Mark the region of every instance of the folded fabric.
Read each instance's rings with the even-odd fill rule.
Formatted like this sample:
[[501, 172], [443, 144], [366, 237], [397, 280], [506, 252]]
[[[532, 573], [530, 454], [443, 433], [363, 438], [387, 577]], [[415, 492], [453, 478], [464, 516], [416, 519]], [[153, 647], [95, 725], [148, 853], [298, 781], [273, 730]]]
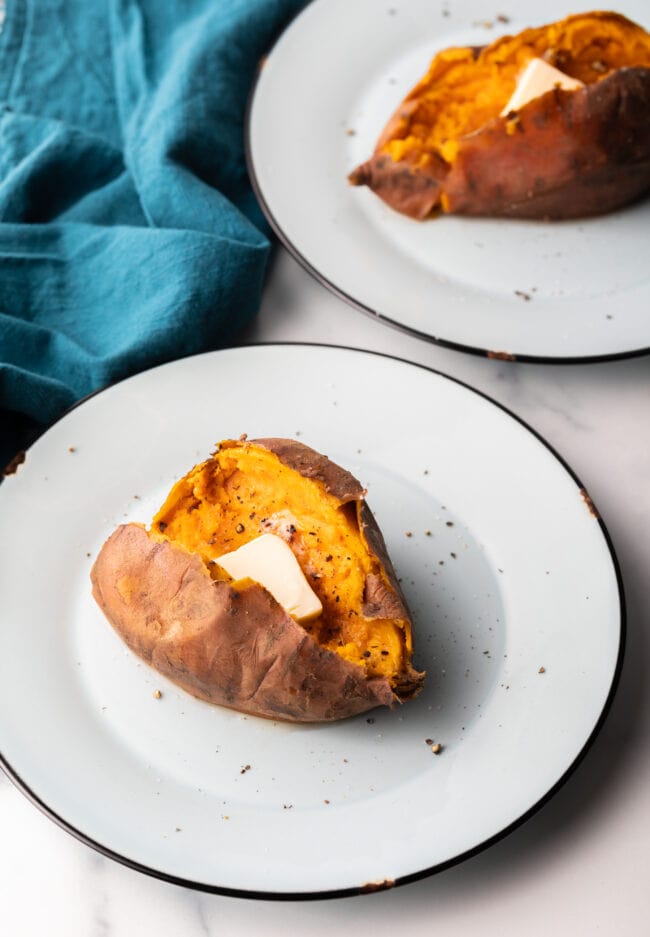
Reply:
[[244, 111], [257, 64], [285, 23], [304, 5], [304, 0], [62, 0], [10, 0], [0, 38], [0, 468], [13, 455], [27, 427], [51, 422], [75, 401], [99, 387], [158, 363], [225, 344], [257, 311], [269, 246], [264, 224], [247, 179], [243, 151]]

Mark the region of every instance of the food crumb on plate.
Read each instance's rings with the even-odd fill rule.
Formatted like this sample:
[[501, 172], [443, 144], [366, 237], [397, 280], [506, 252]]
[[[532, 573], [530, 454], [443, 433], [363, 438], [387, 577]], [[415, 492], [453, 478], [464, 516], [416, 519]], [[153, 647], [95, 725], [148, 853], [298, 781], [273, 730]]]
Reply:
[[[2, 474], [6, 477], [15, 474], [17, 471], [18, 467], [24, 463], [26, 458], [26, 452], [21, 449], [7, 465], [4, 469]], [[47, 477], [43, 480], [48, 481]]]

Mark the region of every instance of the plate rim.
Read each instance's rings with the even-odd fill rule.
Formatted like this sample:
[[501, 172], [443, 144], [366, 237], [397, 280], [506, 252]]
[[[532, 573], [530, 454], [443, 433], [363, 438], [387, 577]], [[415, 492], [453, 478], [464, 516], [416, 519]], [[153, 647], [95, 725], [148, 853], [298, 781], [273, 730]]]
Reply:
[[313, 5], [323, 0], [311, 0], [297, 13], [279, 33], [258, 63], [246, 102], [243, 131], [245, 163], [251, 187], [267, 222], [275, 235], [288, 252], [315, 280], [348, 305], [381, 323], [420, 340], [456, 351], [497, 360], [549, 364], [591, 364], [622, 360], [650, 355], [650, 345], [637, 349], [593, 355], [541, 355], [512, 353], [499, 349], [489, 349], [431, 335], [413, 327], [397, 321], [379, 312], [346, 292], [318, 270], [302, 253], [298, 247], [285, 232], [266, 201], [255, 169], [251, 141], [251, 123], [254, 100], [267, 59], [274, 53], [278, 44], [299, 18]]
[[[145, 864], [119, 853], [88, 835], [57, 813], [31, 789], [29, 785], [11, 765], [0, 749], [0, 768], [20, 792], [42, 813], [75, 839], [107, 858], [136, 871], [169, 883], [201, 892], [257, 900], [286, 901], [303, 901], [350, 897], [382, 891], [419, 881], [444, 871], [478, 855], [505, 838], [529, 820], [548, 803], [579, 767], [594, 743], [610, 711], [620, 682], [627, 639], [627, 611], [623, 580], [617, 555], [606, 524], [578, 475], [560, 453], [540, 433], [507, 407], [484, 392], [462, 380], [432, 367], [392, 354], [351, 346], [318, 342], [292, 341], [263, 341], [240, 345], [232, 345], [194, 355], [190, 354], [143, 370], [129, 377], [114, 381], [83, 397], [66, 410], [58, 419], [35, 435], [25, 452], [69, 414], [93, 398], [132, 378], [183, 360], [251, 348], [277, 347], [301, 347], [329, 349], [371, 355], [415, 367], [461, 386], [499, 409], [537, 439], [556, 460], [584, 494], [605, 541], [615, 575], [619, 602], [619, 624], [617, 657], [609, 690], [600, 713], [588, 737], [564, 772], [542, 796], [518, 817], [488, 838], [455, 856], [429, 867], [391, 880], [335, 889], [284, 892], [243, 889], [197, 881], [172, 874]], [[0, 474], [0, 484], [7, 481]]]

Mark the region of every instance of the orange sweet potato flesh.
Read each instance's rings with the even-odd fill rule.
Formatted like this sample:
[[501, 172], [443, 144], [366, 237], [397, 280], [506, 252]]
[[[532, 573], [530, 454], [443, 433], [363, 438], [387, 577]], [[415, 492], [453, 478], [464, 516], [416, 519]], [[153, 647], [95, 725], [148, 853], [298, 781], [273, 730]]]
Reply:
[[[411, 619], [380, 533], [359, 483], [351, 474], [297, 440], [271, 439], [223, 441], [212, 457], [194, 468], [173, 487], [148, 530], [137, 524], [122, 525], [103, 546], [91, 572], [94, 597], [117, 632], [139, 656], [191, 693], [210, 702], [269, 718], [308, 722], [340, 719], [415, 696], [425, 676], [412, 668]], [[322, 616], [305, 625], [295, 622], [263, 587], [249, 580], [235, 583], [212, 561], [265, 533], [275, 533], [288, 543], [323, 607]]]
[[[436, 55], [423, 79], [414, 87], [387, 124], [370, 159], [349, 174], [353, 185], [367, 185], [392, 208], [419, 220], [437, 213], [559, 219], [603, 214], [650, 192], [650, 33], [617, 13], [595, 12], [569, 16], [561, 21], [500, 38], [486, 47], [449, 48]], [[542, 58], [586, 86], [573, 91], [555, 89], [529, 102], [517, 112], [500, 117], [516, 86], [518, 76], [531, 58]]]

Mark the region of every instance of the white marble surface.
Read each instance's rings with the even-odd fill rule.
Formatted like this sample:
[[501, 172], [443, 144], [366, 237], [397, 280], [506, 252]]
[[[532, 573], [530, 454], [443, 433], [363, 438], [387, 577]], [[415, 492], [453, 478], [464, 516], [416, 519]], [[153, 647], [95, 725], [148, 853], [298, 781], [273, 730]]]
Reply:
[[436, 931], [450, 937], [528, 937], [600, 935], [635, 937], [648, 932], [650, 891], [647, 887], [647, 842], [650, 837], [650, 712], [646, 675], [650, 662], [648, 574], [650, 551], [650, 358], [579, 366], [548, 366], [491, 361], [429, 345], [385, 326], [343, 304], [313, 280], [280, 248], [275, 256], [260, 316], [241, 338], [242, 342], [288, 340], [326, 342], [382, 351], [434, 367], [479, 388], [523, 418], [563, 455], [589, 490], [608, 527], [622, 569], [628, 609], [628, 644], [620, 687], [603, 730], [580, 767], [548, 805], [506, 839], [471, 860], [432, 878], [387, 892], [357, 898], [297, 903], [251, 901], [198, 893], [144, 876], [105, 859], [52, 824], [0, 774], [0, 929], [9, 937], [122, 937], [145, 933], [163, 937], [216, 935], [347, 934], [357, 927], [378, 937], [398, 932], [417, 937]]

